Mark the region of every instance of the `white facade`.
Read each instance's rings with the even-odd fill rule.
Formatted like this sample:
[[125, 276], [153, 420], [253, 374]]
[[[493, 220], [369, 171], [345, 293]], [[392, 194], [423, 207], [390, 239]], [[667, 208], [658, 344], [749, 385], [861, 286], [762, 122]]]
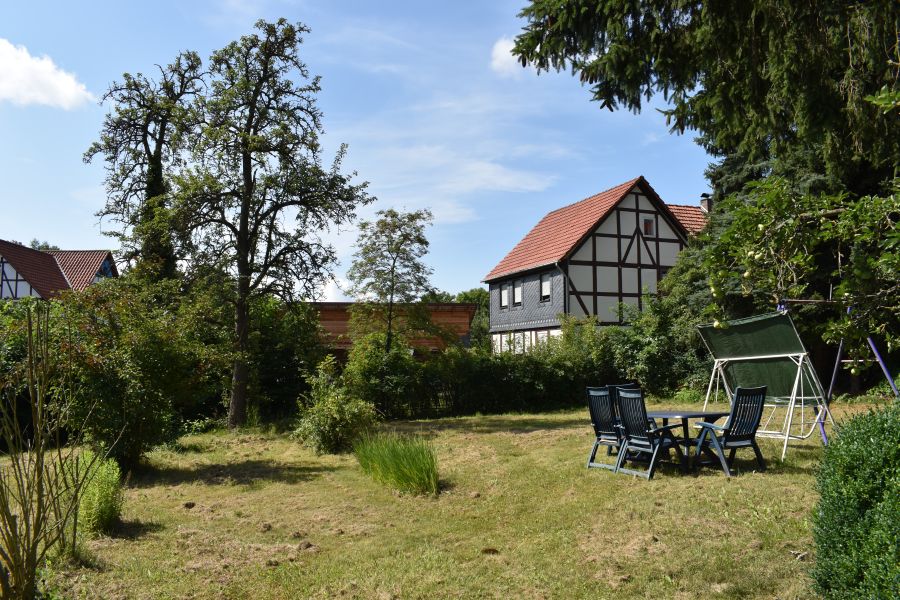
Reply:
[[6, 259], [0, 256], [0, 298], [5, 299], [17, 299], [27, 297], [41, 298], [40, 294], [32, 287], [30, 283], [19, 274]]

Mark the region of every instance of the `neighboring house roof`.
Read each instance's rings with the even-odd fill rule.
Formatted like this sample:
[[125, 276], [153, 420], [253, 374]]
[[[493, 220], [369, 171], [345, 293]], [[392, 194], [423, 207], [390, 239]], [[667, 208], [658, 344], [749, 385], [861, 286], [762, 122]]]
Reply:
[[707, 220], [707, 213], [699, 206], [667, 204], [668, 207], [678, 220], [691, 235], [697, 235], [705, 227]]
[[[489, 282], [516, 273], [551, 265], [565, 259], [580, 243], [636, 185], [641, 187], [643, 192], [657, 201], [665, 211], [668, 206], [662, 201], [642, 175], [631, 180], [577, 202], [550, 212], [485, 276], [484, 281]], [[673, 211], [668, 211], [674, 222], [682, 226], [686, 233], [691, 231], [677, 217]]]
[[110, 258], [113, 274], [118, 275], [111, 253], [107, 250], [67, 251], [41, 251], [13, 242], [0, 239], [0, 253], [25, 280], [44, 298], [49, 298], [63, 291], [71, 289], [78, 291], [83, 290], [93, 282], [104, 261]]
[[42, 298], [48, 298], [62, 291], [71, 288], [54, 257], [48, 253], [40, 251], [18, 244], [0, 239], [0, 253], [25, 280], [39, 293]]
[[68, 250], [66, 251], [48, 251], [47, 253], [54, 257], [73, 290], [81, 291], [92, 284], [104, 261], [109, 258], [112, 265], [113, 273], [118, 275], [109, 250]]

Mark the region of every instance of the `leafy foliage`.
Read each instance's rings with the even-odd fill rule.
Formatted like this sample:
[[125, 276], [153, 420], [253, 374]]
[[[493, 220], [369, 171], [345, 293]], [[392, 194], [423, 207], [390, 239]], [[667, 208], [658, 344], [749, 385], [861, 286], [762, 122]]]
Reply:
[[319, 454], [328, 453], [336, 453], [349, 450], [356, 439], [374, 426], [377, 416], [374, 406], [369, 402], [348, 396], [338, 382], [336, 371], [336, 361], [330, 354], [319, 365], [315, 374], [308, 377], [310, 393], [300, 400], [300, 417], [294, 433], [303, 443]]
[[249, 359], [251, 371], [250, 404], [262, 422], [271, 422], [294, 416], [297, 409], [297, 398], [308, 391], [307, 374], [315, 372], [316, 367], [325, 356], [325, 348], [321, 345], [318, 319], [313, 308], [309, 304], [295, 303], [287, 304], [272, 296], [255, 298], [251, 308], [251, 325]]
[[105, 116], [99, 139], [85, 152], [84, 161], [89, 162], [99, 155], [104, 155], [108, 198], [105, 206], [97, 215], [101, 217], [109, 217], [120, 226], [120, 230], [109, 233], [122, 244], [122, 257], [136, 268], [138, 273], [152, 280], [157, 277], [170, 278], [176, 276], [179, 253], [176, 249], [177, 229], [173, 219], [170, 176], [184, 158], [185, 131], [198, 125], [191, 103], [201, 92], [205, 75], [200, 57], [195, 52], [181, 52], [172, 63], [164, 67], [158, 65], [158, 81], [144, 75], [124, 73], [123, 81], [112, 84], [103, 97], [103, 102], [112, 102], [114, 109]]
[[405, 436], [394, 434], [380, 434], [373, 436], [364, 436], [355, 443], [353, 449], [362, 469], [374, 479], [400, 492], [424, 495], [436, 495], [439, 490], [438, 471], [436, 453], [431, 443], [420, 437]]
[[477, 287], [459, 292], [455, 297], [455, 301], [461, 303], [469, 303], [478, 305], [470, 327], [470, 346], [477, 349], [488, 352], [491, 350], [491, 344], [489, 331], [490, 327], [489, 321], [490, 313], [489, 309], [490, 297], [489, 292], [485, 289], [481, 287]]
[[[396, 332], [402, 335], [418, 329], [427, 329], [430, 320], [424, 306], [414, 306], [431, 288], [429, 280], [432, 271], [421, 260], [428, 250], [429, 244], [424, 231], [433, 218], [429, 210], [422, 210], [404, 213], [390, 209], [377, 212], [378, 218], [375, 222], [363, 221], [360, 225], [360, 231], [353, 263], [347, 274], [352, 284], [351, 293], [360, 300], [353, 308], [354, 330], [360, 330], [365, 323], [365, 333], [371, 333], [373, 322], [381, 325], [385, 334], [385, 350], [390, 353]], [[397, 305], [403, 305], [404, 318], [398, 318]]]
[[900, 317], [900, 199], [896, 193], [883, 197], [864, 197], [854, 201], [845, 195], [801, 193], [783, 178], [772, 177], [749, 186], [746, 198], [729, 198], [720, 209], [731, 216], [729, 226], [704, 240], [703, 264], [721, 317], [729, 316], [729, 308], [742, 301], [761, 309], [773, 306], [786, 298], [827, 298], [832, 294], [841, 303], [826, 312], [820, 309], [819, 320], [826, 322], [821, 334], [831, 341], [845, 339], [852, 356], [868, 356], [866, 337], [874, 335], [886, 340], [889, 349], [895, 346]]
[[855, 417], [841, 427], [839, 433], [826, 448], [817, 479], [821, 499], [813, 514], [813, 531], [817, 555], [812, 574], [818, 591], [827, 598], [880, 598], [897, 597], [900, 592], [900, 522], [896, 519], [900, 506], [900, 404], [894, 403], [886, 407]]
[[900, 157], [900, 122], [865, 99], [886, 87], [890, 93], [897, 90], [900, 71], [887, 57], [900, 57], [896, 36], [897, 5], [889, 0], [860, 3], [829, 2], [798, 3], [787, 0], [720, 3], [661, 0], [531, 0], [519, 15], [528, 21], [524, 32], [517, 37], [514, 53], [540, 70], [570, 70], [591, 87], [593, 99], [611, 110], [620, 106], [638, 112], [652, 95], [659, 92], [670, 105], [663, 111], [674, 131], [698, 130], [702, 145], [713, 155], [736, 158], [744, 166], [778, 159], [776, 168], [794, 166], [805, 172], [818, 172], [860, 194], [875, 193], [880, 183], [891, 177]]
[[281, 19], [274, 23], [256, 22], [257, 33], [244, 36], [212, 54], [206, 71], [195, 53], [185, 53], [161, 72], [160, 82], [128, 75], [107, 94], [116, 106], [105, 122], [100, 141], [87, 152], [87, 157], [105, 154], [111, 202], [104, 211], [119, 220], [123, 242], [137, 237], [143, 254], [172, 255], [167, 246], [176, 241], [191, 279], [199, 273], [225, 272], [232, 291], [228, 298], [233, 308], [233, 361], [229, 426], [240, 426], [246, 421], [250, 369], [248, 364], [251, 300], [255, 296], [274, 294], [286, 299], [314, 296], [335, 261], [334, 249], [320, 238], [323, 230], [355, 219], [355, 208], [370, 201], [363, 184], [356, 184], [340, 170], [346, 148], [342, 146], [329, 167], [323, 165], [320, 137], [323, 133], [321, 112], [315, 103], [321, 80], [311, 76], [298, 51], [307, 27]]
[[386, 334], [372, 333], [360, 339], [355, 340], [342, 375], [342, 379], [348, 393], [353, 397], [372, 404], [385, 418], [406, 418], [421, 414], [427, 401], [420, 391], [420, 376], [421, 366], [414, 358], [410, 349], [402, 339], [395, 340], [390, 350], [386, 350]]
[[125, 470], [134, 467], [146, 451], [158, 444], [172, 440], [178, 435], [181, 417], [204, 398], [218, 395], [228, 354], [219, 347], [205, 343], [192, 311], [181, 312], [159, 301], [156, 292], [165, 293], [166, 287], [153, 289], [127, 279], [100, 282], [82, 292], [69, 295], [55, 305], [56, 343], [68, 353], [63, 377], [71, 378], [75, 391], [73, 414], [78, 421], [91, 415], [84, 430], [87, 439], [99, 453], [108, 451]]

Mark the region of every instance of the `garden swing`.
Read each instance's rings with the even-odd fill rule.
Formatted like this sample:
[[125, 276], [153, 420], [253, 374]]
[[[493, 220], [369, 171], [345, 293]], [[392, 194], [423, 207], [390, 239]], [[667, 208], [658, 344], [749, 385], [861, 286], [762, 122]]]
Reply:
[[[825, 392], [791, 318], [786, 312], [775, 312], [727, 322], [726, 327], [716, 327], [711, 324], [698, 327], [701, 336], [714, 359], [714, 363], [704, 403], [704, 411], [711, 399], [717, 400], [721, 389], [730, 401], [737, 387], [767, 386], [766, 410], [756, 436], [783, 439], [782, 460], [786, 456], [788, 441], [806, 439], [827, 419], [834, 425], [828, 406]], [[823, 442], [827, 442], [822, 426]]]

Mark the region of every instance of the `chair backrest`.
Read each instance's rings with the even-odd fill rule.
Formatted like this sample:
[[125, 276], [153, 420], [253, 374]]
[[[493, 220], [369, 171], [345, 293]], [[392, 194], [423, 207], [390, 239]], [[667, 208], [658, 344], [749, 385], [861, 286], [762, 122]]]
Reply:
[[602, 387], [587, 387], [587, 398], [591, 421], [597, 437], [605, 436], [606, 437], [612, 436], [617, 439], [620, 437], [618, 429], [615, 425], [616, 415], [613, 400], [606, 386]]
[[635, 383], [623, 383], [621, 384], [612, 384], [606, 386], [609, 391], [611, 397], [613, 401], [614, 408], [617, 412], [616, 413], [618, 417], [618, 391], [621, 389], [635, 389], [639, 390], [640, 388], [639, 384]]
[[624, 431], [624, 435], [630, 440], [637, 438], [644, 440], [648, 439], [647, 433], [648, 429], [648, 420], [645, 402], [642, 390], [638, 389], [624, 389], [620, 388], [618, 391], [618, 406], [621, 423]]
[[766, 386], [751, 388], [736, 388], [731, 408], [731, 413], [726, 428], [726, 435], [728, 439], [752, 438], [756, 433], [760, 423], [767, 390]]

